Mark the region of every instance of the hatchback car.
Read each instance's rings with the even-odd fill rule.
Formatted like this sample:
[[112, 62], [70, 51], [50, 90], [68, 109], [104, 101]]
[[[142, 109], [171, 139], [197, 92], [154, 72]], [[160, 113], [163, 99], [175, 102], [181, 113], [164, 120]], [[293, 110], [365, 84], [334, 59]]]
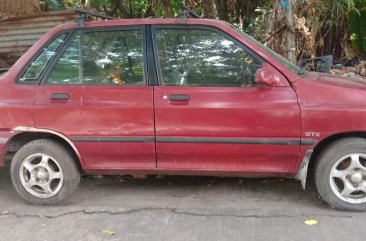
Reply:
[[[295, 178], [301, 181], [304, 188], [308, 176], [313, 176], [320, 196], [333, 208], [361, 211], [366, 209], [366, 84], [359, 80], [303, 71], [274, 52], [226, 22], [214, 20], [179, 17], [170, 19], [144, 19], [92, 21], [65, 24], [52, 29], [27, 51], [0, 80], [0, 165], [4, 165], [4, 156], [11, 157], [11, 178], [16, 190], [23, 199], [35, 204], [56, 204], [64, 201], [77, 189], [81, 173], [126, 174], [136, 173], [157, 174], [243, 176], [269, 176]], [[310, 166], [314, 173], [306, 173]]]

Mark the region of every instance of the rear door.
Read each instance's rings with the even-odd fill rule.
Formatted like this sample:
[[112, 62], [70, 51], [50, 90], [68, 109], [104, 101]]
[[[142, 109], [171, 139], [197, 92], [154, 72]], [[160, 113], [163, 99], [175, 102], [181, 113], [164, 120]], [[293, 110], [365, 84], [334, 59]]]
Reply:
[[153, 87], [147, 86], [146, 63], [144, 55], [145, 39], [144, 26], [120, 27], [97, 29], [87, 29], [76, 32], [69, 40], [41, 84], [37, 88], [34, 113], [36, 127], [57, 131], [69, 137], [75, 144], [82, 156], [87, 170], [120, 169], [150, 169], [156, 166], [154, 134], [153, 99]]
[[181, 26], [155, 26], [154, 33], [156, 56], [158, 65], [160, 86], [155, 87], [154, 93], [157, 161], [158, 168], [167, 169], [237, 172], [270, 173], [287, 172], [294, 166], [299, 150], [301, 122], [299, 108], [295, 92], [285, 80], [280, 86], [271, 88], [259, 86], [255, 83], [255, 72], [265, 62], [236, 40], [217, 29], [199, 26]]

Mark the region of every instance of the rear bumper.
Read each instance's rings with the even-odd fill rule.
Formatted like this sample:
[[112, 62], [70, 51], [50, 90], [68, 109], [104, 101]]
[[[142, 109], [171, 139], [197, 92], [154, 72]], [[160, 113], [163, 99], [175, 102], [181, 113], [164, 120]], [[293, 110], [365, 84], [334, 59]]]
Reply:
[[3, 166], [4, 166], [4, 156], [5, 152], [8, 142], [10, 139], [15, 133], [14, 131], [1, 131], [0, 129], [0, 167]]
[[5, 139], [4, 141], [1, 137], [0, 140], [0, 156], [1, 154], [0, 159], [0, 167], [4, 166], [4, 151], [6, 144]]

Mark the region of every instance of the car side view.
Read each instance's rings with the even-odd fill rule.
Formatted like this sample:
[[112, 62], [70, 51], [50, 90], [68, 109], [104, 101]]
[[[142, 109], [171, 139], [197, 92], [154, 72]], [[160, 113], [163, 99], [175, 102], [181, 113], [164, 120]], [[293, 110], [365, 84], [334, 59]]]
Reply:
[[254, 177], [262, 176], [296, 178], [305, 186], [307, 178], [314, 178], [320, 197], [333, 208], [355, 211], [366, 211], [366, 83], [360, 80], [304, 71], [228, 23], [216, 20], [189, 18], [190, 12], [177, 18], [161, 18], [89, 21], [91, 14], [79, 10], [80, 16], [78, 22], [60, 25], [47, 33], [25, 53], [11, 69], [0, 77], [0, 166], [5, 165], [5, 159], [10, 158], [12, 183], [21, 197], [30, 203], [48, 205], [63, 202], [76, 190], [82, 173], [121, 174], [141, 173], [146, 174], [243, 176]]

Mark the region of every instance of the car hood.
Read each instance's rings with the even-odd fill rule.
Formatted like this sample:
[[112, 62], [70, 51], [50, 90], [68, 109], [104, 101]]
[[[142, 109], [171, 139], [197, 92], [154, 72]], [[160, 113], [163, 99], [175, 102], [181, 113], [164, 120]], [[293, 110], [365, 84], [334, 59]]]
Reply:
[[366, 108], [366, 80], [327, 74], [312, 72], [307, 72], [298, 80], [292, 83], [292, 85], [296, 92], [300, 103], [309, 106], [321, 106], [326, 107], [326, 106], [354, 108]]
[[316, 81], [317, 83], [322, 84], [336, 86], [349, 88], [366, 89], [366, 79], [361, 78], [357, 78], [341, 76], [329, 74], [314, 72], [306, 72], [300, 80]]

